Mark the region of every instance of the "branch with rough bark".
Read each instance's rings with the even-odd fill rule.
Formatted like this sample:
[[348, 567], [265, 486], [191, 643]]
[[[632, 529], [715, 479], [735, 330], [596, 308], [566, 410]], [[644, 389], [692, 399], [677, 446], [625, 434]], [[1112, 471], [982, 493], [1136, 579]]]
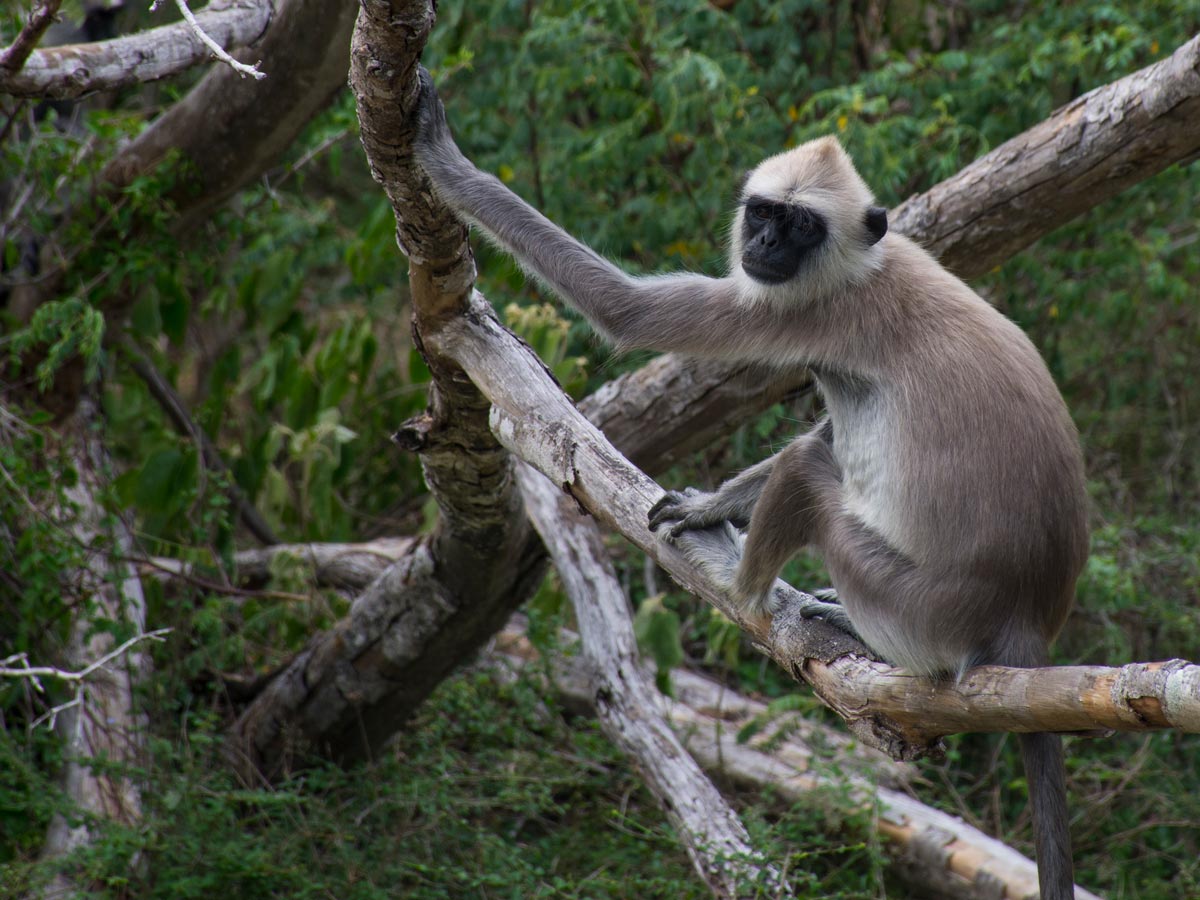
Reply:
[[[263, 35], [271, 21], [275, 5], [269, 0], [215, 0], [188, 21], [180, 22], [105, 41], [67, 45], [34, 50], [18, 65], [5, 66], [0, 57], [0, 92], [19, 97], [57, 100], [77, 98], [90, 93], [154, 81], [177, 74], [199, 64], [209, 62], [218, 50], [222, 53], [252, 44]], [[210, 46], [203, 38], [208, 38], [217, 49]]]
[[406, 710], [412, 709], [458, 664], [500, 628], [512, 610], [542, 579], [542, 556], [528, 552], [532, 532], [515, 486], [512, 460], [488, 430], [488, 403], [454, 361], [421, 340], [436, 322], [459, 315], [474, 281], [474, 262], [466, 250], [466, 230], [427, 193], [418, 192], [405, 129], [415, 101], [415, 57], [406, 41], [413, 41], [418, 53], [433, 22], [432, 10], [424, 3], [363, 3], [351, 47], [351, 82], [358, 106], [363, 144], [376, 179], [384, 183], [396, 213], [398, 233], [410, 253], [415, 340], [431, 371], [430, 403], [426, 414], [404, 425], [396, 440], [419, 453], [426, 481], [441, 510], [434, 531], [369, 587], [335, 631], [317, 637], [240, 717], [233, 732], [243, 772], [274, 772], [291, 757], [291, 747], [316, 747], [341, 759], [369, 757], [392, 733]]
[[1200, 153], [1200, 39], [1199, 35], [1178, 48], [1170, 57], [1075, 99], [1042, 122], [1005, 143], [930, 190], [903, 203], [892, 215], [893, 228], [920, 240], [946, 266], [964, 277], [971, 277], [1012, 256], [1048, 232], [1128, 188], [1175, 163], [1186, 162]]

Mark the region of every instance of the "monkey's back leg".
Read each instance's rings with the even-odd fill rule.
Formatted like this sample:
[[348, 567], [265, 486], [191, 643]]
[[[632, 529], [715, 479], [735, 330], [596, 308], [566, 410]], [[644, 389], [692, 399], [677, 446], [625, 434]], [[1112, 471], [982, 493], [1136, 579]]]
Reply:
[[837, 592], [839, 604], [814, 602], [800, 611], [805, 615], [818, 615], [857, 634], [884, 659], [918, 673], [956, 672], [987, 657], [998, 643], [1007, 640], [1008, 623], [997, 620], [994, 610], [1006, 607], [994, 602], [997, 586], [968, 580], [952, 571], [936, 571], [922, 567], [886, 542], [845, 508], [841, 471], [828, 441], [817, 431], [797, 439], [781, 453], [754, 509], [732, 589], [735, 599], [754, 611], [768, 611], [772, 587], [786, 561], [807, 545], [820, 551]]
[[[733, 591], [735, 599], [750, 609], [765, 613], [769, 609], [771, 589], [782, 568], [795, 553], [807, 545], [819, 544], [827, 512], [841, 507], [841, 474], [830, 444], [831, 431], [826, 422], [819, 427], [796, 439], [775, 457], [775, 462], [751, 515], [743, 553], [734, 578]], [[840, 618], [835, 604], [816, 604], [808, 612]]]
[[824, 508], [814, 542], [820, 551], [842, 604], [854, 629], [867, 645], [885, 660], [919, 675], [956, 675], [976, 664], [999, 661], [1011, 646], [1039, 646], [1044, 650], [1044, 639], [1026, 629], [1009, 614], [1014, 585], [994, 583], [949, 566], [938, 568], [920, 565], [895, 548], [841, 506]]

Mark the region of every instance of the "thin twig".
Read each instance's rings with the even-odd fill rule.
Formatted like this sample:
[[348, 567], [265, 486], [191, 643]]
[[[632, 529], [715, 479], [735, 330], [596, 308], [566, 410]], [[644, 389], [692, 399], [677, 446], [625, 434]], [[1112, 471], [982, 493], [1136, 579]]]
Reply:
[[[248, 75], [258, 80], [265, 78], [266, 74], [257, 68], [261, 60], [253, 65], [247, 65], [236, 60], [205, 32], [184, 0], [174, 0], [176, 6], [189, 26], [197, 37], [212, 53], [219, 61], [223, 62], [244, 77]], [[152, 12], [156, 10], [159, 0], [155, 0], [151, 7]]]
[[[145, 640], [162, 641], [172, 628], [164, 628], [134, 636], [81, 670], [76, 672], [45, 666], [29, 666], [26, 652], [15, 654], [0, 661], [0, 677], [29, 678], [38, 692], [44, 691], [38, 679], [45, 677], [70, 682], [81, 682], [97, 670], [124, 653], [131, 647]], [[23, 666], [13, 668], [10, 664], [22, 661]]]
[[179, 432], [190, 437], [197, 448], [202, 466], [229, 480], [226, 493], [243, 524], [262, 544], [268, 546], [281, 543], [274, 532], [258, 510], [238, 486], [215, 443], [194, 421], [183, 400], [164, 376], [160, 373], [146, 354], [131, 339], [122, 341], [121, 346], [128, 356], [132, 369], [145, 384], [150, 393]]
[[0, 67], [11, 73], [19, 72], [46, 31], [55, 19], [62, 0], [43, 0], [40, 6], [34, 9], [26, 23], [11, 45], [0, 53]]
[[69, 709], [82, 706], [84, 702], [84, 695], [82, 685], [75, 693], [72, 699], [61, 704], [55, 706], [33, 720], [28, 727], [31, 732], [43, 723], [48, 723], [48, 728], [52, 730], [56, 727], [58, 715]]
[[283, 591], [248, 589], [216, 582], [202, 578], [182, 569], [164, 564], [169, 560], [159, 560], [144, 556], [129, 556], [120, 558], [123, 562], [128, 562], [162, 572], [191, 586], [217, 594], [253, 598], [263, 598], [283, 600], [295, 602], [306, 602], [314, 598], [310, 595]]

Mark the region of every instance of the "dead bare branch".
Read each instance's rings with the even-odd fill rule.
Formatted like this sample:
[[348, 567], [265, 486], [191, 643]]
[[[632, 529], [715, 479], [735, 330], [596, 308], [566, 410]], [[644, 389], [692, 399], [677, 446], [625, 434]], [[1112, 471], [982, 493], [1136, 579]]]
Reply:
[[[32, 51], [23, 65], [0, 71], [0, 92], [19, 97], [60, 100], [77, 98], [89, 93], [158, 80], [209, 61], [217, 51], [227, 56], [226, 51], [252, 44], [263, 35], [272, 19], [275, 4], [270, 0], [215, 0], [189, 22], [184, 21], [105, 41], [61, 46]], [[213, 46], [208, 46], [201, 35], [208, 38]]]
[[[709, 773], [755, 791], [769, 788], [785, 800], [810, 805], [826, 790], [875, 811], [873, 822], [890, 860], [890, 872], [913, 890], [914, 895], [975, 900], [982, 897], [1027, 899], [1036, 896], [1038, 884], [1035, 862], [956, 817], [927, 806], [902, 789], [911, 776], [906, 768], [826, 727], [799, 717], [784, 739], [767, 729], [744, 743], [736, 737], [743, 727], [766, 713], [765, 706], [702, 674], [676, 669], [671, 674], [675, 696], [666, 700], [668, 719], [690, 753]], [[579, 656], [558, 654], [552, 662], [553, 687], [562, 701], [578, 712], [595, 711], [596, 693], [587, 668]], [[492, 653], [518, 668], [537, 656], [518, 621], [512, 621], [499, 636]], [[1077, 885], [1076, 900], [1099, 900], [1098, 896]]]
[[[266, 74], [257, 68], [258, 64], [248, 65], [240, 62], [231, 57], [204, 29], [198, 21], [185, 0], [174, 0], [175, 5], [194, 34], [209, 50], [216, 59], [228, 66], [242, 77], [252, 77], [257, 80], [265, 78]], [[155, 0], [152, 10], [156, 7], [159, 0]]]
[[570, 500], [530, 467], [522, 465], [517, 472], [526, 509], [557, 568], [576, 613], [590, 677], [591, 696], [606, 735], [632, 759], [678, 834], [697, 872], [718, 898], [736, 898], [752, 892], [756, 886], [781, 899], [794, 896], [780, 872], [752, 846], [746, 827], [681, 744], [666, 720], [664, 700], [640, 658], [626, 599], [596, 524], [579, 513]]
[[[273, 568], [283, 562], [293, 561], [310, 568], [315, 584], [361, 591], [383, 573], [386, 568], [412, 550], [417, 538], [383, 538], [363, 543], [325, 543], [279, 544], [261, 548], [238, 551], [233, 559], [238, 584], [264, 581], [271, 576]], [[148, 575], [187, 578], [195, 572], [194, 565], [175, 559], [158, 557], [148, 561]]]

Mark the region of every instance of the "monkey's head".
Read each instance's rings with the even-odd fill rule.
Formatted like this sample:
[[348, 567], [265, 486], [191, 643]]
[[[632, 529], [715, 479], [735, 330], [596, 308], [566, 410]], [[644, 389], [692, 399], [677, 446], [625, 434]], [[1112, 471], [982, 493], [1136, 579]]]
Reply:
[[747, 296], [793, 298], [797, 290], [807, 294], [822, 294], [874, 271], [881, 256], [876, 246], [887, 231], [887, 211], [874, 205], [873, 195], [836, 139], [830, 135], [766, 159], [747, 176], [733, 226], [731, 246], [732, 275], [745, 283]]

